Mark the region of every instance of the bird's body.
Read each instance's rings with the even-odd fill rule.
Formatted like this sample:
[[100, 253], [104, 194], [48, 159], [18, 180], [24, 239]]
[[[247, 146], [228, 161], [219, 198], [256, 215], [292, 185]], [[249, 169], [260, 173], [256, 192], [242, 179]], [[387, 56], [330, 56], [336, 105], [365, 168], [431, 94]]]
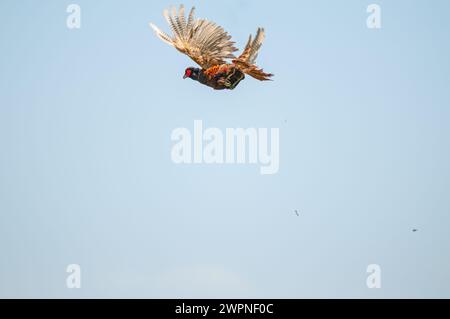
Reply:
[[[241, 71], [233, 64], [221, 64], [223, 65], [214, 66], [206, 70], [197, 69], [197, 73], [193, 72], [194, 76], [190, 76], [190, 78], [199, 82], [216, 90], [233, 89], [245, 78], [245, 74]], [[194, 75], [198, 73], [198, 76]]]
[[[170, 13], [167, 9], [163, 12], [174, 34], [172, 38], [152, 24], [151, 25], [159, 38], [174, 47], [179, 51], [187, 55], [200, 65], [200, 68], [190, 67], [185, 70], [184, 78], [190, 78], [210, 87], [217, 90], [222, 90], [226, 89], [233, 90], [245, 77], [245, 73], [258, 80], [265, 81], [269, 80], [274, 75], [266, 73], [255, 65], [256, 58], [265, 36], [264, 29], [259, 28], [254, 39], [251, 36], [243, 52], [239, 57], [235, 57], [233, 53], [238, 50], [234, 46], [234, 42], [230, 41], [231, 37], [220, 27], [214, 23], [203, 19], [194, 19], [194, 12], [195, 8], [192, 9], [187, 20], [184, 15], [184, 7], [181, 5], [179, 11], [173, 8]], [[227, 62], [226, 59], [231, 59], [231, 62]]]

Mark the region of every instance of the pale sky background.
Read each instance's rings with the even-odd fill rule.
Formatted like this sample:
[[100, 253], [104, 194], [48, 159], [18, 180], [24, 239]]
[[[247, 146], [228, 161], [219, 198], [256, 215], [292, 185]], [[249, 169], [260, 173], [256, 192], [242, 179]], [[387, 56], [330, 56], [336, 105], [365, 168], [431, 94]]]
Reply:
[[[241, 298], [349, 298], [450, 297], [450, 79], [450, 1], [376, 1], [382, 8], [382, 30], [371, 30], [366, 27], [366, 6], [375, 1], [185, 1], [186, 7], [196, 4], [198, 17], [207, 18], [224, 26], [241, 48], [258, 26], [265, 26], [268, 35], [257, 64], [276, 74], [274, 83], [261, 83], [248, 77], [234, 92], [217, 92], [182, 77], [185, 68], [194, 63], [156, 38], [148, 26], [150, 20], [168, 32], [162, 10], [174, 2], [141, 0], [51, 1], [1, 0], [0, 13], [0, 297], [36, 297]], [[203, 120], [205, 127], [280, 127], [280, 172], [273, 176], [261, 176], [257, 166], [174, 165], [170, 159], [171, 133], [175, 127], [192, 128], [194, 119]], [[82, 7], [82, 26], [79, 31], [66, 28], [66, 6], [75, 2]], [[82, 266], [82, 289], [66, 289], [66, 266], [73, 263]], [[367, 289], [367, 265], [380, 264], [382, 271], [382, 289]]]

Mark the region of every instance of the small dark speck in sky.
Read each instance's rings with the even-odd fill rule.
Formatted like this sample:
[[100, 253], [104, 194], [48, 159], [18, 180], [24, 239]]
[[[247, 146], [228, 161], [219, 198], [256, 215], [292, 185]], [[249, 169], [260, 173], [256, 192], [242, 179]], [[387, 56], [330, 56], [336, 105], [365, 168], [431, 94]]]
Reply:
[[418, 231], [418, 229], [414, 229], [411, 231], [416, 232]]
[[295, 212], [298, 217], [299, 215], [298, 210], [293, 211]]

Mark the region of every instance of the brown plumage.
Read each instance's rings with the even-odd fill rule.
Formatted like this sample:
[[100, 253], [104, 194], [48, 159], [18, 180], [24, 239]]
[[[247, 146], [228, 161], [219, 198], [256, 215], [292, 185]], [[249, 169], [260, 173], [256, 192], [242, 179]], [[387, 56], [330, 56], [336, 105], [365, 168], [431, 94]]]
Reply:
[[[174, 7], [170, 10], [164, 10], [164, 15], [173, 32], [172, 37], [163, 32], [153, 24], [150, 24], [158, 37], [165, 42], [174, 47], [179, 51], [187, 55], [198, 64], [202, 68], [197, 68], [191, 67], [186, 69], [184, 78], [190, 78], [215, 89], [234, 89], [245, 77], [245, 73], [261, 81], [268, 81], [273, 75], [265, 72], [256, 66], [256, 59], [265, 37], [265, 33], [263, 28], [258, 28], [255, 38], [253, 39], [251, 35], [244, 50], [240, 56], [236, 57], [233, 53], [239, 50], [233, 45], [236, 43], [231, 41], [231, 37], [224, 29], [213, 22], [207, 20], [194, 18], [195, 8], [192, 8], [186, 21], [184, 5], [181, 5], [178, 11]], [[231, 59], [231, 64], [226, 61]]]

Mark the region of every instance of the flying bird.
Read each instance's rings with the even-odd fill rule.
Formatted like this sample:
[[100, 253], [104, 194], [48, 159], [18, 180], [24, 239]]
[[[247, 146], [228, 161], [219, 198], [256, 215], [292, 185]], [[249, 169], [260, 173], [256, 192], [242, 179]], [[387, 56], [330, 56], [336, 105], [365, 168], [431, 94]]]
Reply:
[[237, 58], [233, 53], [239, 50], [233, 45], [236, 43], [231, 41], [231, 37], [224, 29], [213, 22], [205, 19], [194, 19], [195, 7], [192, 8], [186, 20], [184, 7], [182, 4], [178, 10], [174, 7], [169, 10], [165, 9], [163, 14], [171, 28], [174, 36], [170, 36], [162, 31], [151, 22], [150, 25], [160, 39], [188, 56], [201, 67], [190, 67], [186, 69], [183, 78], [189, 78], [217, 90], [227, 89], [232, 90], [244, 79], [246, 74], [258, 80], [263, 81], [269, 80], [274, 74], [266, 73], [255, 64], [258, 53], [263, 43], [265, 36], [265, 32], [263, 28], [258, 28], [256, 35], [253, 39], [251, 34], [245, 48], [241, 55]]

